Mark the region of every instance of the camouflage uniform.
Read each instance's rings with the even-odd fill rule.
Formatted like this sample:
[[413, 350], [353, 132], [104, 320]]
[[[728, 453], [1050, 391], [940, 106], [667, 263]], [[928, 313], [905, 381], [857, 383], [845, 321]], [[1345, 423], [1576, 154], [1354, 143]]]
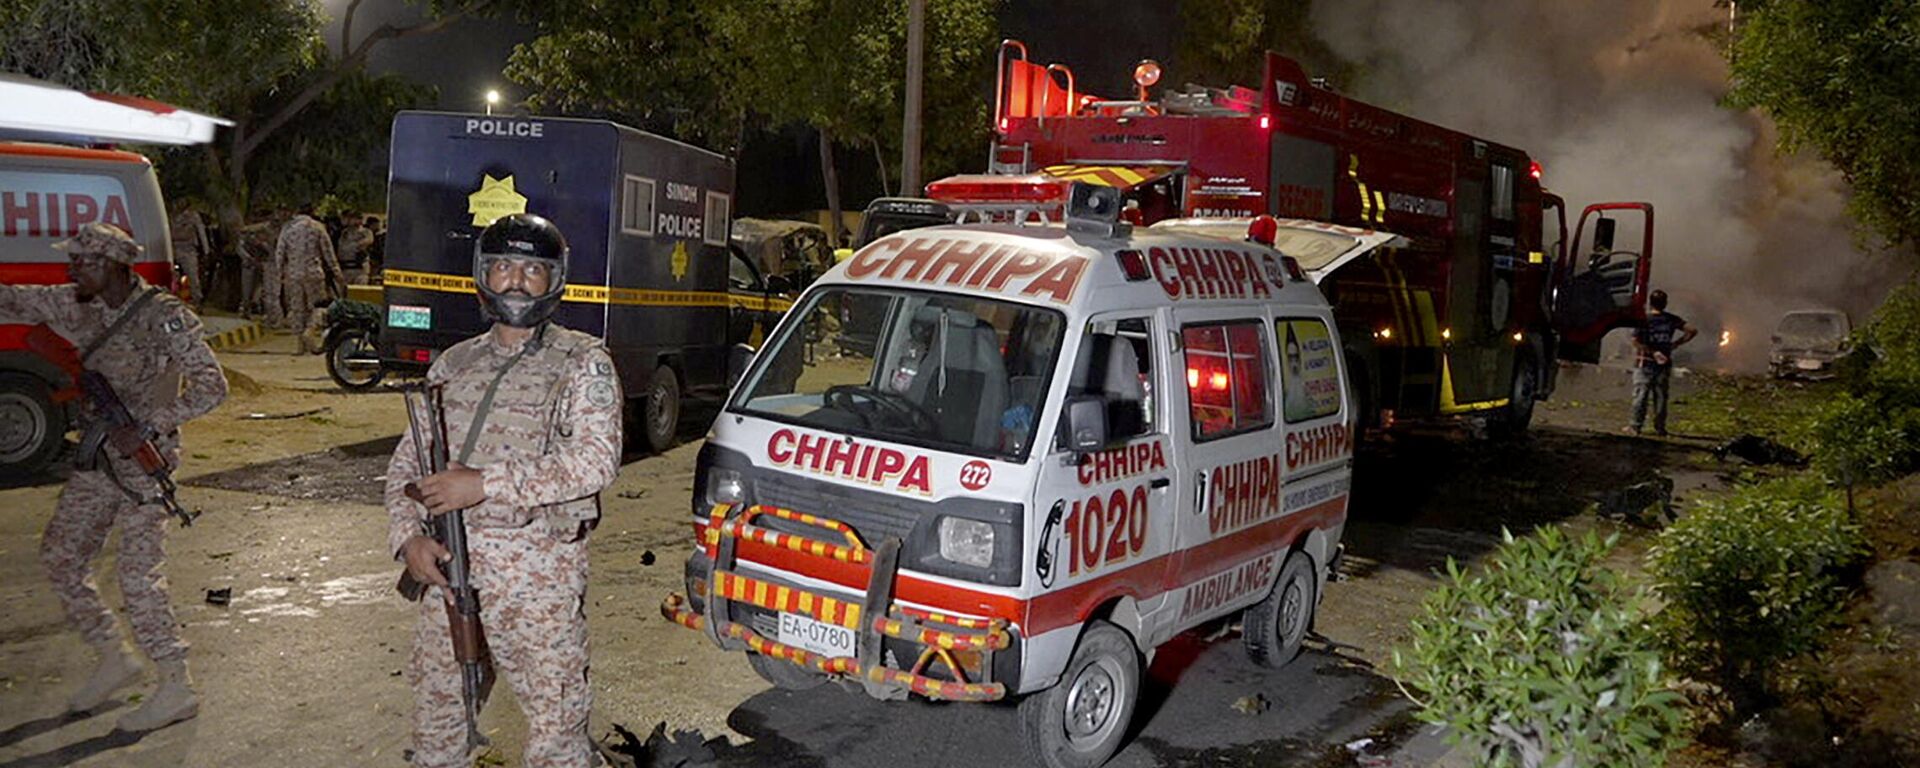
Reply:
[[186, 280], [190, 301], [196, 305], [205, 300], [207, 293], [206, 278], [211, 269], [203, 269], [214, 258], [203, 217], [196, 211], [184, 208], [173, 216], [170, 227], [174, 259], [180, 273]]
[[[122, 457], [109, 441], [96, 454], [97, 469], [81, 469], [89, 457], [80, 456], [41, 539], [40, 556], [69, 620], [96, 648], [119, 643], [114, 619], [93, 585], [90, 562], [98, 555], [111, 528], [118, 524], [121, 531], [117, 568], [135, 640], [148, 657], [161, 662], [183, 658], [187, 647], [178, 635], [161, 568], [168, 515], [159, 504], [141, 504], [130, 498], [155, 499], [159, 491], [134, 460]], [[203, 336], [199, 318], [176, 297], [160, 291], [86, 361], [88, 368], [103, 374], [135, 418], [161, 435], [156, 443], [171, 464], [179, 465], [179, 426], [215, 408], [227, 395], [227, 383]], [[0, 286], [0, 323], [44, 323], [76, 344], [89, 344], [151, 287], [136, 275], [134, 294], [118, 308], [109, 308], [99, 298], [80, 304], [74, 286]]]
[[[591, 701], [584, 601], [588, 567], [586, 533], [599, 516], [598, 493], [614, 479], [622, 446], [619, 384], [602, 341], [549, 323], [518, 349], [502, 348], [489, 333], [449, 348], [431, 367], [428, 381], [443, 385], [450, 460], [481, 470], [487, 499], [466, 511], [471, 575], [480, 600], [482, 622], [494, 663], [511, 686], [530, 725], [524, 763], [531, 768], [589, 765], [591, 746], [586, 730]], [[432, 767], [467, 765], [460, 674], [449, 639], [444, 600], [429, 596], [421, 601], [408, 677], [415, 693], [413, 764]], [[410, 434], [403, 436], [388, 467], [385, 499], [391, 518], [388, 550], [399, 554], [407, 539], [424, 533], [425, 509], [405, 496], [404, 485], [421, 475]], [[478, 406], [496, 376], [502, 376], [470, 453], [464, 451]]]
[[302, 351], [318, 350], [318, 340], [312, 337], [312, 320], [314, 307], [332, 295], [331, 287], [340, 279], [341, 272], [329, 234], [323, 224], [309, 216], [303, 214], [292, 217], [281, 230], [274, 255], [274, 261], [278, 267], [280, 283], [280, 298], [284, 304], [286, 320], [292, 330], [299, 334]]

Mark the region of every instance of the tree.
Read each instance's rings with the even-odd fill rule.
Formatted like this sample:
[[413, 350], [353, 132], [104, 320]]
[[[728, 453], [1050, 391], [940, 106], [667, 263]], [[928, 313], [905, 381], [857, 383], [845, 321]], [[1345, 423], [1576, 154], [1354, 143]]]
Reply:
[[1265, 51], [1272, 50], [1297, 59], [1309, 73], [1341, 87], [1350, 86], [1357, 74], [1353, 64], [1343, 59], [1315, 34], [1310, 23], [1313, 0], [1188, 0], [1180, 5], [1183, 30], [1178, 51], [1185, 80], [1216, 84], [1235, 83], [1259, 85], [1255, 81], [1262, 76]]
[[1862, 228], [1895, 246], [1920, 244], [1920, 208], [1911, 203], [1920, 197], [1920, 153], [1913, 150], [1912, 139], [1920, 134], [1920, 2], [1913, 0], [1750, 0], [1739, 4], [1740, 19], [1729, 50], [1733, 88], [1727, 100], [1735, 106], [1761, 109], [1779, 125], [1781, 151], [1813, 150], [1836, 167], [1851, 185], [1850, 211]]
[[[874, 147], [882, 158], [898, 156], [903, 86], [906, 10], [901, 2], [874, 3], [869, 0], [719, 0], [698, 4], [659, 2], [619, 4], [572, 0], [542, 17], [540, 38], [516, 50], [506, 74], [532, 91], [532, 106], [602, 114], [735, 151], [749, 126], [805, 124], [820, 135], [827, 205], [835, 218], [839, 212], [839, 190], [833, 171], [835, 146]], [[926, 86], [928, 93], [974, 94], [987, 82], [998, 0], [935, 0], [928, 4]], [[955, 167], [963, 153], [978, 152], [986, 136], [986, 104], [969, 96], [929, 102], [927, 154], [930, 168]]]

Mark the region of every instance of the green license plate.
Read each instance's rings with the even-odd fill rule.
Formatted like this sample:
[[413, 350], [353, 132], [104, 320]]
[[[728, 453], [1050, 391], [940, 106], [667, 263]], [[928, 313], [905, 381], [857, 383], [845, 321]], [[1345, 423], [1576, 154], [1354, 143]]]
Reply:
[[387, 325], [392, 328], [427, 330], [431, 329], [431, 308], [423, 306], [389, 305], [388, 311]]

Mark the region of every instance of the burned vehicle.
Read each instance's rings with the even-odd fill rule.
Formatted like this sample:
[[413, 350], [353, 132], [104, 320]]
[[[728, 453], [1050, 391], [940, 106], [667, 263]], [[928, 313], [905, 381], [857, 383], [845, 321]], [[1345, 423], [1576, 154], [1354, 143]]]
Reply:
[[1798, 377], [1819, 379], [1833, 377], [1835, 363], [1847, 350], [1851, 327], [1847, 314], [1831, 308], [1790, 311], [1781, 318], [1772, 336], [1769, 358], [1769, 371], [1776, 378]]

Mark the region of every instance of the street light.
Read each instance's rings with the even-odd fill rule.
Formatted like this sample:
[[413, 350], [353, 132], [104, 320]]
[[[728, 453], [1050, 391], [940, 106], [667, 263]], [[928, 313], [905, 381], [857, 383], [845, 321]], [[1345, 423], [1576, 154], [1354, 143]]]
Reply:
[[489, 116], [492, 114], [494, 106], [499, 103], [501, 96], [498, 90], [490, 89], [485, 93], [485, 100], [487, 105], [486, 112]]

